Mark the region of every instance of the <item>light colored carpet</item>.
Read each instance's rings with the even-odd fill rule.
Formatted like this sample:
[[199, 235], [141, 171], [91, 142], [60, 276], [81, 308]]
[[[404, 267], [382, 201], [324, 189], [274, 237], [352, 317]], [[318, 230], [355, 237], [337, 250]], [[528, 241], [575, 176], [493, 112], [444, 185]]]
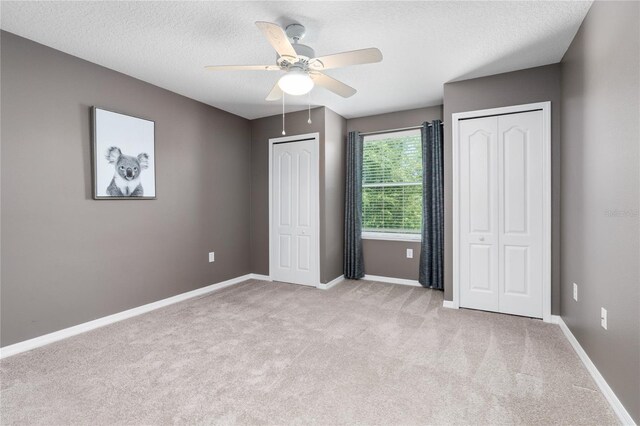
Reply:
[[442, 309], [442, 292], [418, 288], [362, 281], [347, 281], [327, 291], [289, 284], [250, 281], [3, 360], [1, 364], [1, 424], [385, 424], [587, 424], [602, 425], [618, 423], [614, 414], [557, 326], [530, 319], [475, 311]]

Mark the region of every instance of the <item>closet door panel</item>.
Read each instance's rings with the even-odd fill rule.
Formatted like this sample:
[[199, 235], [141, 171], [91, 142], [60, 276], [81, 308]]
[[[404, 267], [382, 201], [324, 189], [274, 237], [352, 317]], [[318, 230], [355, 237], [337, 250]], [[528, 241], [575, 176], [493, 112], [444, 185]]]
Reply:
[[542, 127], [543, 123], [542, 110], [522, 113], [498, 116], [499, 190], [498, 202], [499, 206], [499, 295], [500, 312], [535, 317], [542, 317], [542, 269], [543, 265], [542, 246], [543, 219], [543, 150]]
[[316, 286], [319, 264], [317, 239], [319, 231], [315, 222], [314, 214], [318, 209], [317, 181], [318, 177], [318, 163], [314, 148], [316, 141], [311, 139], [292, 142], [274, 144], [272, 148], [272, 212], [273, 244], [270, 243], [273, 259], [270, 272], [273, 279], [278, 281]]
[[459, 195], [460, 213], [460, 306], [471, 308], [497, 311], [499, 307], [499, 285], [498, 253], [499, 233], [498, 210], [498, 184], [497, 117], [489, 117], [459, 121], [460, 147], [459, 164], [460, 191]]

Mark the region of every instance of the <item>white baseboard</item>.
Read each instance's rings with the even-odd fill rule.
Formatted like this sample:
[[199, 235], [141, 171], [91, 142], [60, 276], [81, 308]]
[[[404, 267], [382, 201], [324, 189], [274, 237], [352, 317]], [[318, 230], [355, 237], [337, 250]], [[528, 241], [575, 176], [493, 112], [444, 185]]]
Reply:
[[252, 279], [254, 274], [247, 274], [242, 276], [204, 287], [134, 308], [74, 326], [37, 337], [0, 348], [0, 359], [24, 352], [70, 337], [114, 323], [136, 316], [173, 304], [202, 295]]
[[266, 275], [258, 274], [251, 273], [250, 275], [249, 273], [249, 279], [252, 279], [264, 281], [273, 281], [270, 276]]
[[551, 322], [558, 324], [567, 339], [587, 369], [623, 425], [636, 425], [631, 417], [599, 371], [598, 370], [571, 331], [560, 316], [552, 315]]
[[325, 283], [319, 283], [317, 286], [318, 289], [327, 290], [331, 288], [344, 280], [344, 275], [340, 275], [340, 276], [336, 278], [328, 283], [324, 284]]
[[413, 280], [397, 278], [380, 276], [372, 275], [365, 275], [363, 278], [364, 280], [381, 282], [388, 283], [404, 285], [419, 287], [423, 287], [417, 280]]
[[456, 309], [455, 305], [453, 301], [443, 300], [443, 307], [445, 308]]
[[[204, 287], [124, 311], [54, 332], [21, 342], [0, 348], [0, 359], [24, 352], [70, 337], [133, 317], [164, 307], [218, 290], [251, 279], [271, 281], [270, 277], [258, 274], [248, 274]], [[560, 316], [552, 315], [551, 322], [559, 325], [564, 334], [591, 375], [605, 397], [623, 425], [635, 425], [635, 423], [606, 381]], [[370, 275], [364, 275], [365, 280], [413, 286], [421, 286], [417, 281], [395, 278]], [[340, 276], [326, 284], [318, 284], [319, 289], [328, 289], [343, 281], [344, 277]], [[446, 301], [442, 303], [444, 308], [454, 308], [453, 301]]]

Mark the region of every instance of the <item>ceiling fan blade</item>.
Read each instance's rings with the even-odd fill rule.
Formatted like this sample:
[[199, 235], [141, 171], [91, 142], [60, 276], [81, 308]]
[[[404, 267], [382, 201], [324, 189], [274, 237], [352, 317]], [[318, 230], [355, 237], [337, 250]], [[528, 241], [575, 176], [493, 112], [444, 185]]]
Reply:
[[382, 61], [383, 57], [379, 49], [375, 48], [368, 48], [366, 49], [356, 50], [329, 55], [312, 59], [310, 64], [311, 68], [319, 70], [329, 69], [354, 65], [373, 63]]
[[325, 74], [319, 73], [311, 73], [310, 76], [314, 82], [314, 83], [331, 91], [345, 98], [352, 96], [357, 92], [357, 90], [329, 76]]
[[283, 95], [283, 93], [279, 86], [277, 81], [275, 85], [267, 96], [265, 101], [275, 101], [281, 99]]
[[256, 71], [276, 71], [282, 69], [276, 65], [214, 65], [212, 66], [208, 66], [204, 67], [208, 70], [217, 71], [243, 71], [241, 70]]
[[297, 58], [297, 54], [290, 42], [284, 30], [276, 24], [262, 21], [254, 22], [262, 32], [272, 46], [280, 56]]

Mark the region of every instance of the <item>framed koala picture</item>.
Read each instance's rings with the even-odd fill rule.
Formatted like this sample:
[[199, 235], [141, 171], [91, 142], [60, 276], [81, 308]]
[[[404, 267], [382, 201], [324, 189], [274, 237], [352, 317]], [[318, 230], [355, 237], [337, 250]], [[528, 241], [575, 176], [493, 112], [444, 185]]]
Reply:
[[92, 106], [93, 128], [93, 181], [94, 199], [156, 199], [155, 161], [155, 123], [150, 120], [135, 117]]

